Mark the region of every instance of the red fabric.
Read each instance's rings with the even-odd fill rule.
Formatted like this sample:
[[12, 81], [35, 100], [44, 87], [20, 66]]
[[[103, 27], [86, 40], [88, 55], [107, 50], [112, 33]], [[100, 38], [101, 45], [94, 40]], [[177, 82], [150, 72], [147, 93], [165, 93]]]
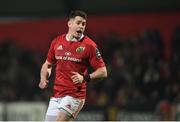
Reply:
[[105, 66], [104, 62], [102, 58], [97, 57], [96, 52], [97, 47], [95, 43], [89, 38], [86, 36], [81, 40], [77, 42], [70, 42], [65, 39], [66, 34], [62, 34], [64, 35], [59, 36], [52, 41], [47, 57], [47, 61], [51, 63], [56, 64], [56, 76], [54, 84], [54, 97], [58, 97], [68, 95], [72, 96], [76, 98], [85, 98], [86, 94], [86, 82], [80, 83], [82, 84], [74, 84], [70, 78], [73, 74], [70, 72], [77, 72], [81, 74], [86, 74], [88, 66], [90, 65], [95, 69]]

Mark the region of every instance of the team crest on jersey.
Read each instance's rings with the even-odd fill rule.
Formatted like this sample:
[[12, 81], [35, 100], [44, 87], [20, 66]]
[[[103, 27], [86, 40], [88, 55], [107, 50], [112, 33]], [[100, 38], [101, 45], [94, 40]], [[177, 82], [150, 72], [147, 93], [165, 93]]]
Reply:
[[76, 53], [77, 51], [79, 53], [84, 51], [85, 49], [85, 47], [79, 47], [76, 49]]

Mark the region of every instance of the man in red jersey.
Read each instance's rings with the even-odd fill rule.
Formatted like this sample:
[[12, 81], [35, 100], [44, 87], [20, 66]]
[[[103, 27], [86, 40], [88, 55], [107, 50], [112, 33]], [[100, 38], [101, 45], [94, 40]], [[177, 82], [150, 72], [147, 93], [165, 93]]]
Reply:
[[[53, 91], [53, 95], [50, 100], [45, 120], [48, 121], [66, 121], [74, 119], [82, 108], [84, 104], [86, 96], [86, 86], [87, 82], [107, 77], [107, 72], [106, 67], [98, 49], [96, 44], [88, 37], [83, 34], [85, 30], [87, 17], [86, 13], [82, 11], [77, 10], [71, 12], [69, 16], [68, 25], [68, 34], [63, 34], [55, 38], [52, 42], [45, 62], [42, 66], [40, 76], [40, 81], [39, 86], [42, 90], [48, 87], [48, 79], [50, 75], [53, 64], [57, 65], [56, 66], [56, 75], [54, 83]], [[87, 70], [90, 65], [95, 71], [89, 74]]]

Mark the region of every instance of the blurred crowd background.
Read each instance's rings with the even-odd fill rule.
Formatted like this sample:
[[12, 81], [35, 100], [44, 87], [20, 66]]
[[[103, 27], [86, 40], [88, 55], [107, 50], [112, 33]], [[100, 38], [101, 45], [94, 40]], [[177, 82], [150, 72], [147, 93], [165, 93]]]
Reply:
[[[176, 21], [175, 26], [169, 31], [167, 31], [170, 36], [168, 43], [165, 40], [161, 31], [156, 28], [147, 28], [133, 35], [126, 35], [125, 39], [123, 34], [119, 34], [119, 32], [106, 29], [110, 33], [102, 34], [96, 33], [96, 30], [87, 31], [86, 34], [96, 41], [108, 68], [108, 78], [98, 82], [88, 83], [87, 100], [84, 109], [93, 108], [97, 109], [106, 108], [113, 114], [111, 117], [108, 117], [104, 120], [116, 120], [113, 116], [119, 110], [152, 112], [159, 117], [159, 120], [180, 120], [180, 71], [180, 50], [179, 46], [180, 42], [180, 22]], [[40, 67], [45, 60], [51, 39], [58, 33], [64, 33], [62, 32], [53, 33], [48, 35], [49, 37], [46, 42], [45, 48], [42, 48], [39, 44], [37, 46], [36, 41], [31, 40], [33, 45], [39, 47], [42, 50], [36, 50], [29, 48], [24, 39], [24, 43], [19, 43], [17, 38], [7, 37], [9, 31], [4, 31], [5, 38], [3, 38], [3, 28], [0, 35], [0, 98], [0, 102], [27, 101], [37, 101], [48, 102], [52, 92], [53, 76], [50, 80], [51, 82], [49, 88], [43, 91], [38, 88]], [[65, 2], [65, 0], [53, 2], [46, 0], [44, 8], [39, 5], [44, 3], [37, 2], [33, 10], [30, 10], [34, 7], [25, 8], [22, 8], [6, 11], [5, 7], [0, 8], [4, 11], [0, 12], [3, 16], [0, 20], [0, 27], [11, 25], [17, 22], [20, 23], [28, 20], [32, 22], [37, 19], [38, 22], [42, 22], [47, 19], [59, 19], [64, 18], [69, 11], [73, 9], [81, 9], [87, 11], [89, 18], [93, 17], [116, 16], [120, 16], [125, 14], [129, 16], [140, 13], [143, 15], [150, 13], [158, 13], [167, 14], [176, 13], [178, 20], [180, 17], [180, 5], [177, 0], [176, 2], [170, 1], [163, 3], [163, 0], [156, 1], [144, 1], [138, 0], [136, 8], [134, 2], [130, 0], [121, 2], [105, 1], [105, 6], [98, 8], [94, 7], [92, 2], [87, 1], [87, 4], [81, 0]], [[45, 9], [49, 3], [59, 3], [59, 6], [51, 7]], [[19, 0], [19, 4], [23, 3], [25, 7], [27, 4]], [[120, 29], [119, 23], [114, 24]], [[98, 6], [99, 2], [92, 1]], [[46, 35], [42, 35], [40, 31], [37, 35], [48, 36]], [[27, 34], [29, 30], [22, 30]], [[39, 12], [37, 8], [41, 8]], [[52, 11], [44, 11], [48, 9]], [[30, 5], [36, 2], [31, 2]], [[167, 45], [169, 48], [167, 52]], [[88, 8], [87, 5], [91, 5]], [[163, 18], [162, 21], [166, 21]], [[91, 23], [92, 26], [95, 23]], [[56, 25], [60, 27], [62, 25]], [[10, 7], [14, 5], [9, 5]]]

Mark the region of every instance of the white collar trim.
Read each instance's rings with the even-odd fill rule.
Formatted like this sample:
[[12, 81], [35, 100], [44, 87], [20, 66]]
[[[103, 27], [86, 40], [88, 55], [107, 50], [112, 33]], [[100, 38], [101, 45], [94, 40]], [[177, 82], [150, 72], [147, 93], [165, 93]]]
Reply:
[[82, 39], [84, 37], [83, 33], [79, 39], [73, 38], [71, 41], [68, 37], [68, 34], [66, 34], [66, 40], [69, 41], [76, 42]]

